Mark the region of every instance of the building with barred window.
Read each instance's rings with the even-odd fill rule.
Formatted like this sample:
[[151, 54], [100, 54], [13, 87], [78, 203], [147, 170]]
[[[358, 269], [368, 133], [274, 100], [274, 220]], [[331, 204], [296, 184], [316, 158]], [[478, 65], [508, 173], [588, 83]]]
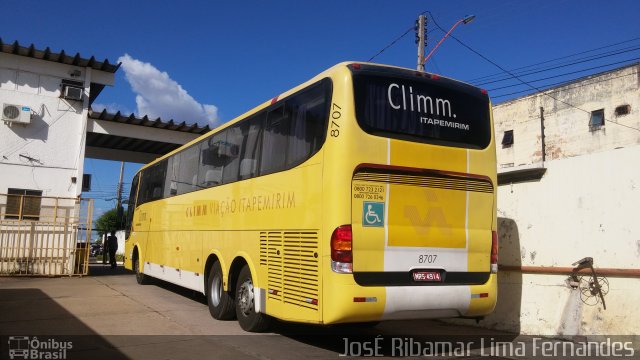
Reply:
[[[498, 166], [498, 206], [500, 254], [500, 296], [495, 313], [483, 321], [486, 326], [532, 334], [628, 334], [640, 321], [640, 314], [631, 311], [640, 293], [637, 286], [640, 276], [640, 223], [637, 219], [640, 200], [640, 168], [637, 164], [640, 157], [640, 64], [636, 64], [593, 75], [537, 93], [495, 105], [493, 109]], [[593, 287], [589, 271], [583, 270], [574, 279], [569, 278], [575, 262], [592, 257], [601, 285], [604, 301]]]
[[92, 209], [91, 202], [82, 199], [82, 193], [90, 189], [91, 174], [84, 174], [84, 158], [91, 158], [146, 163], [170, 151], [210, 130], [208, 126], [140, 117], [91, 111], [91, 105], [105, 87], [113, 85], [119, 64], [112, 64], [106, 59], [101, 61], [92, 56], [87, 58], [79, 54], [71, 55], [64, 51], [54, 52], [48, 48], [38, 49], [33, 45], [23, 46], [16, 42], [8, 44], [0, 41], [0, 104], [2, 108], [0, 127], [0, 274], [40, 274], [53, 275], [86, 273], [86, 263], [79, 260], [87, 246], [78, 244], [91, 238]]

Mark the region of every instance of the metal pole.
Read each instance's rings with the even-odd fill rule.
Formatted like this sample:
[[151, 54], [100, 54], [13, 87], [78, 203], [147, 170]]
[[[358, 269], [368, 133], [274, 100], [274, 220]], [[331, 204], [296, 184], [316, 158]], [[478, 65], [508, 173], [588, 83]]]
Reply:
[[420, 15], [418, 19], [417, 29], [417, 34], [418, 52], [417, 71], [424, 71], [424, 64], [425, 42], [425, 27], [426, 15]]
[[117, 191], [117, 214], [118, 224], [120, 224], [122, 217], [123, 212], [122, 209], [122, 197], [123, 183], [124, 161], [121, 161], [120, 173], [118, 186]]
[[121, 161], [121, 165], [120, 170], [119, 180], [117, 192], [117, 203], [118, 209], [121, 205], [122, 191], [123, 181], [124, 161]]
[[543, 166], [546, 159], [545, 137], [544, 114], [544, 109], [541, 105], [540, 110], [540, 118], [541, 134], [542, 160]]

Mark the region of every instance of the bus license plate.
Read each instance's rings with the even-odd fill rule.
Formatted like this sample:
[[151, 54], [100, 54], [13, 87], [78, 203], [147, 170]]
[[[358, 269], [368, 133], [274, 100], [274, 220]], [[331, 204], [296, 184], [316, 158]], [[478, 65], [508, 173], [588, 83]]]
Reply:
[[442, 281], [440, 272], [434, 271], [415, 271], [417, 272], [413, 272], [413, 277], [414, 281], [438, 282]]

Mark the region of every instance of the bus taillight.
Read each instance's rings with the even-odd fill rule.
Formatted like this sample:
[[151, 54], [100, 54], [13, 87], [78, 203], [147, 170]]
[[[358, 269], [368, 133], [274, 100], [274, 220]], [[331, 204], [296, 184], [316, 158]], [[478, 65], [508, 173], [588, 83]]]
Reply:
[[496, 231], [492, 231], [492, 239], [491, 256], [490, 260], [491, 264], [491, 273], [497, 273], [498, 267], [498, 238], [497, 233]]
[[352, 245], [352, 229], [351, 225], [342, 225], [335, 229], [331, 237], [331, 248], [332, 270], [339, 273], [352, 273], [353, 266]]

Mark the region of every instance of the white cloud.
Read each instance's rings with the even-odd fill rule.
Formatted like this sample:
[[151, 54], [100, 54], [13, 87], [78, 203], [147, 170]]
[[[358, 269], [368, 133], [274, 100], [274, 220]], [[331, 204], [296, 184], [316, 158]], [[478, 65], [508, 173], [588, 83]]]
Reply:
[[142, 116], [147, 115], [151, 118], [160, 117], [164, 120], [173, 119], [178, 122], [182, 122], [215, 125], [218, 120], [218, 108], [214, 105], [198, 103], [183, 87], [168, 76], [167, 72], [162, 72], [151, 64], [140, 61], [126, 54], [117, 60], [121, 63], [127, 80], [136, 94], [137, 115]]

